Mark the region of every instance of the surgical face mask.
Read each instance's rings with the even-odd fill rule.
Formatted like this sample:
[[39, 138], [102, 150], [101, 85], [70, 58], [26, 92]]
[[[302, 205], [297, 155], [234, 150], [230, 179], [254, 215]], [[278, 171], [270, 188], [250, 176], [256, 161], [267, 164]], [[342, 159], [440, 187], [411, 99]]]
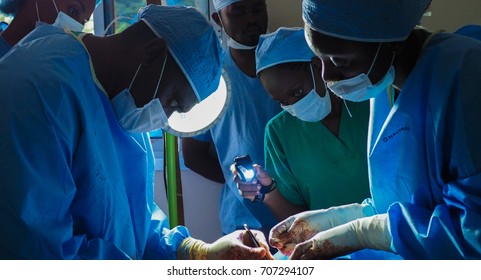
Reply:
[[[54, 6], [57, 13], [57, 17], [55, 21], [52, 25], [52, 26], [56, 26], [62, 28], [66, 28], [72, 31], [76, 32], [80, 32], [83, 30], [84, 26], [80, 23], [63, 12], [58, 10], [55, 0], [51, 0]], [[36, 28], [40, 25], [44, 24], [40, 19], [39, 11], [38, 6], [38, 1], [35, 2], [36, 8], [37, 17]]]
[[351, 101], [358, 102], [364, 101], [377, 96], [382, 92], [389, 86], [394, 82], [395, 75], [395, 71], [392, 65], [394, 60], [394, 54], [390, 66], [386, 74], [379, 82], [374, 85], [372, 83], [368, 77], [376, 61], [376, 59], [380, 50], [381, 44], [380, 44], [377, 50], [376, 54], [367, 74], [362, 73], [352, 78], [335, 82], [329, 82], [327, 85], [335, 94], [343, 99]]
[[52, 25], [55, 26], [68, 29], [75, 32], [82, 32], [84, 25], [83, 25], [63, 12], [61, 11], [60, 11], [55, 21]]
[[331, 111], [331, 106], [330, 95], [327, 89], [324, 97], [320, 97], [315, 90], [316, 86], [312, 65], [310, 65], [311, 73], [313, 81], [314, 86], [312, 90], [305, 96], [300, 100], [293, 104], [292, 105], [282, 106], [281, 107], [292, 115], [304, 121], [309, 122], [317, 122], [325, 118]]
[[238, 42], [232, 38], [227, 35], [225, 36], [228, 36], [227, 45], [228, 47], [239, 50], [252, 50], [256, 48], [257, 46], [258, 45], [250, 46], [244, 45]]
[[166, 56], [156, 88], [151, 101], [140, 108], [137, 107], [133, 98], [130, 92], [130, 89], [142, 65], [140, 64], [132, 80], [128, 89], [125, 89], [111, 100], [118, 122], [126, 131], [140, 133], [153, 131], [159, 129], [168, 130], [168, 119], [159, 99], [156, 96], [163, 74], [166, 62], [167, 56]]
[[[239, 50], [252, 50], [256, 48], [258, 46], [256, 45], [252, 46], [248, 46], [238, 42], [229, 36], [225, 30], [224, 28], [223, 31], [223, 32], [227, 38], [227, 46], [234, 49]], [[219, 15], [219, 20], [220, 20], [222, 25], [223, 25], [222, 21]]]

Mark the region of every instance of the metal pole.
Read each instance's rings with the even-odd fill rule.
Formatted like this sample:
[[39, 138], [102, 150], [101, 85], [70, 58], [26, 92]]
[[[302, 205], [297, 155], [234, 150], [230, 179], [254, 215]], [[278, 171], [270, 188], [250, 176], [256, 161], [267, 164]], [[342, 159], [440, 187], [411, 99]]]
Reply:
[[[111, 21], [115, 19], [115, 10], [114, 1], [112, 0], [103, 0], [104, 16], [104, 28], [105, 28], [109, 25]], [[108, 35], [115, 34], [115, 23], [110, 26], [105, 35]]]

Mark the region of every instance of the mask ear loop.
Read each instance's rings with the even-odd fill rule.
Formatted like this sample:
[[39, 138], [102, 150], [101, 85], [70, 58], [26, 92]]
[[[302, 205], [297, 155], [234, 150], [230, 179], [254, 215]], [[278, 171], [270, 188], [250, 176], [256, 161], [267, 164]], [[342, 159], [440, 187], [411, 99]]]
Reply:
[[349, 113], [350, 118], [352, 118], [352, 115], [348, 107], [345, 99], [343, 99], [344, 104], [346, 109], [347, 109], [348, 115]]
[[379, 45], [373, 61], [366, 75], [369, 76], [370, 73], [377, 59], [378, 55], [380, 51], [381, 45], [383, 43], [379, 43]]
[[110, 22], [104, 30], [102, 36], [103, 34], [104, 38], [110, 28], [113, 24], [121, 19], [125, 19], [132, 20], [134, 19], [132, 17], [124, 16], [119, 16], [117, 17]]
[[52, 0], [53, 3], [57, 13], [58, 15], [59, 11], [58, 8], [55, 2], [55, 0]]
[[311, 75], [313, 82], [313, 87], [315, 91], [317, 90], [316, 87], [316, 83], [314, 74], [313, 70], [312, 65], [313, 64], [309, 63], [311, 74]]
[[131, 88], [140, 69], [142, 64], [143, 63], [140, 63], [135, 73], [133, 78], [132, 79], [130, 84], [128, 88], [129, 90], [129, 92]]
[[36, 8], [37, 20], [38, 21], [40, 22], [39, 12], [38, 5], [38, 0], [36, 0], [35, 3]]
[[168, 55], [167, 54], [164, 60], [163, 64], [159, 78], [156, 88], [154, 92], [153, 98], [152, 99], [156, 98], [157, 92], [163, 75], [167, 59]]

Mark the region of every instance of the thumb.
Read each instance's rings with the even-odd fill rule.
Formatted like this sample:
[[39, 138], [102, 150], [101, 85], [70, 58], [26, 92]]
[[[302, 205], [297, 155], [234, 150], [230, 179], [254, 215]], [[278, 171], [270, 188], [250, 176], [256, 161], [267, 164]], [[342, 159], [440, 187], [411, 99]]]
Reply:
[[250, 250], [250, 254], [249, 254], [252, 258], [253, 259], [260, 259], [258, 260], [264, 259], [267, 255], [267, 250], [263, 247], [256, 247], [248, 249]]
[[255, 168], [256, 172], [256, 176], [260, 183], [264, 185], [269, 185], [272, 181], [272, 179], [269, 173], [261, 166], [257, 164], [254, 164], [253, 167]]

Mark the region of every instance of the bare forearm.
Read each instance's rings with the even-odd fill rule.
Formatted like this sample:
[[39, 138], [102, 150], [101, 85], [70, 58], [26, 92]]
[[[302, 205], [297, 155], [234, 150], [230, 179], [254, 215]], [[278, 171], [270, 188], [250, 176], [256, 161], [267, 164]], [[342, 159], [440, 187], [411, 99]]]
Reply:
[[207, 142], [198, 141], [190, 138], [182, 138], [182, 148], [185, 166], [202, 176], [210, 180], [220, 183], [224, 183], [225, 181], [221, 167], [216, 152], [213, 153], [211, 147], [211, 143]]
[[305, 205], [296, 205], [291, 203], [284, 198], [281, 194], [277, 188], [271, 192], [265, 195], [264, 201], [263, 203], [269, 208], [279, 221], [283, 220], [295, 214], [309, 210]]

